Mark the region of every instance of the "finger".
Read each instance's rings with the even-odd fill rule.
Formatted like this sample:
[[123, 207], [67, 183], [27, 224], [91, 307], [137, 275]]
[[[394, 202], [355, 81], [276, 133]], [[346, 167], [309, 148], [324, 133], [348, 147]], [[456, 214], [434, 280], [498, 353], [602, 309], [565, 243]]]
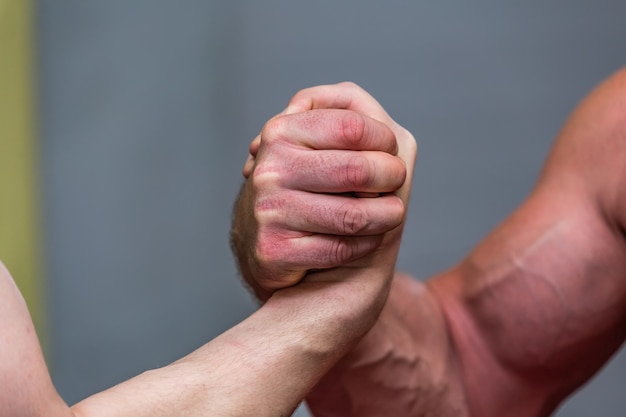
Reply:
[[296, 154], [291, 160], [285, 162], [285, 168], [290, 175], [285, 175], [282, 180], [282, 185], [287, 188], [319, 193], [340, 193], [355, 192], [384, 193], [393, 192], [402, 186], [406, 177], [406, 168], [404, 162], [399, 158], [383, 152], [359, 151], [309, 151]]
[[254, 139], [249, 146], [249, 154], [247, 159], [242, 170], [243, 176], [247, 179], [252, 172], [254, 166], [255, 158], [258, 152], [261, 142], [261, 136], [257, 135]]
[[255, 157], [257, 153], [260, 146], [261, 140], [261, 136], [259, 133], [254, 139], [251, 143], [249, 147], [249, 153], [254, 157]]
[[291, 194], [292, 198], [274, 204], [268, 199], [259, 203], [257, 213], [257, 219], [266, 226], [266, 231], [277, 227], [302, 233], [311, 233], [344, 236], [361, 236], [381, 234], [389, 231], [401, 224], [404, 216], [404, 205], [401, 199], [394, 195], [386, 195], [375, 198], [358, 198], [336, 195], [314, 194], [301, 192]]
[[314, 109], [332, 108], [353, 110], [367, 115], [377, 120], [387, 123], [392, 120], [376, 99], [356, 84], [351, 82], [345, 82], [337, 84], [317, 86], [301, 90], [291, 99], [284, 113], [291, 114]]
[[255, 159], [252, 155], [249, 154], [247, 159], [242, 170], [243, 175], [246, 179], [250, 176], [252, 172], [254, 167]]
[[398, 148], [396, 138], [393, 131], [385, 124], [362, 114], [353, 111], [322, 109], [273, 118], [265, 125], [261, 137], [262, 142], [269, 144], [279, 141], [295, 144], [319, 150], [327, 149], [362, 150], [381, 151], [396, 155]]
[[[417, 152], [417, 146], [412, 134], [394, 121], [377, 101], [366, 91], [354, 83], [350, 82], [345, 82], [337, 84], [317, 86], [301, 90], [291, 99], [283, 114], [292, 114], [313, 109], [331, 108], [352, 110], [363, 114], [388, 125], [396, 135], [399, 148], [398, 155], [406, 162], [408, 175], [407, 180], [411, 178]], [[408, 201], [408, 193], [411, 181], [406, 181], [403, 188], [400, 192], [404, 199]]]
[[272, 290], [297, 284], [304, 276], [308, 270], [326, 269], [335, 267], [359, 259], [375, 250], [382, 241], [382, 235], [355, 237], [344, 237], [316, 234], [295, 239], [282, 241], [281, 247], [274, 246], [271, 252], [281, 252], [279, 257], [274, 256], [270, 253], [264, 253], [257, 248], [258, 258], [262, 264], [272, 265], [272, 271], [265, 276], [261, 284], [265, 289]]

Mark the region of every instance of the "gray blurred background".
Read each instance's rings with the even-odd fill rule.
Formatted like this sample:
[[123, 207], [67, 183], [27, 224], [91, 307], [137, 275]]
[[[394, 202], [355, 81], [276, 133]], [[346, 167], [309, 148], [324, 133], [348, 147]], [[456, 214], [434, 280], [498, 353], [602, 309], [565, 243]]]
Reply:
[[[626, 63], [626, 2], [620, 0], [530, 2], [295, 1], [121, 1], [57, 0], [37, 2], [40, 137], [45, 206], [46, 261], [50, 331], [49, 358], [55, 384], [70, 404], [148, 369], [163, 366], [208, 341], [252, 312], [256, 306], [240, 283], [229, 249], [228, 236], [231, 208], [241, 181], [240, 169], [246, 157], [248, 144], [269, 117], [280, 111], [298, 88], [353, 79], [371, 92], [395, 119], [417, 135], [420, 151], [409, 220], [399, 266], [423, 279], [453, 264], [524, 199], [533, 184], [549, 146], [571, 109], [595, 84]], [[626, 359], [623, 354], [560, 410], [558, 416], [624, 416]]]

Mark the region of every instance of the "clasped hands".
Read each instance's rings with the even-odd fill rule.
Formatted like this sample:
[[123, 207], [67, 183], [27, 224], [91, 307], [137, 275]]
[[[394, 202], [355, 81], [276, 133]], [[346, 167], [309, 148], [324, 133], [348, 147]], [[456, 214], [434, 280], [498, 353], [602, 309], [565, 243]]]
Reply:
[[246, 179], [235, 211], [232, 240], [243, 276], [261, 301], [266, 301], [273, 295], [304, 294], [317, 300], [319, 307], [336, 312], [347, 320], [357, 338], [372, 326], [385, 301], [394, 272], [408, 201], [411, 179], [417, 148], [413, 136], [391, 119], [377, 101], [361, 88], [350, 82], [304, 89], [296, 94], [283, 112], [270, 119], [250, 145], [250, 154], [242, 171]]

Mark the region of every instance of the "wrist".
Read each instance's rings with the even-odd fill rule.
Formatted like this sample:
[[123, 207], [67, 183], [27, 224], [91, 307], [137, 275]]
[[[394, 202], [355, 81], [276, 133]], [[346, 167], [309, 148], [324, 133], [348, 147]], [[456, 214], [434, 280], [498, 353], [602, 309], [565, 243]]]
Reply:
[[348, 268], [339, 268], [331, 270], [309, 274], [302, 282], [295, 286], [277, 291], [269, 299], [264, 306], [268, 311], [273, 310], [289, 318], [296, 336], [313, 354], [335, 358], [340, 357], [355, 345], [370, 329], [375, 323], [384, 304], [389, 290], [389, 281], [380, 277], [377, 271], [352, 270]]

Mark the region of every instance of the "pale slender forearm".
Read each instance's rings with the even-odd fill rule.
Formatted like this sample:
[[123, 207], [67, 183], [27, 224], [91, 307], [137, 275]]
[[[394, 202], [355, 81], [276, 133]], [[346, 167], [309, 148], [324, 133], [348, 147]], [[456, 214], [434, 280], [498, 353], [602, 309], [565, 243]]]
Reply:
[[137, 417], [148, 416], [153, 417], [183, 415], [187, 417], [202, 416], [288, 416], [324, 374], [361, 336], [358, 331], [346, 330], [353, 315], [340, 303], [335, 303], [327, 292], [332, 289], [323, 284], [312, 284], [278, 292], [260, 309], [246, 320], [184, 358], [166, 367], [147, 372], [108, 390], [90, 397], [73, 407], [76, 417]]

